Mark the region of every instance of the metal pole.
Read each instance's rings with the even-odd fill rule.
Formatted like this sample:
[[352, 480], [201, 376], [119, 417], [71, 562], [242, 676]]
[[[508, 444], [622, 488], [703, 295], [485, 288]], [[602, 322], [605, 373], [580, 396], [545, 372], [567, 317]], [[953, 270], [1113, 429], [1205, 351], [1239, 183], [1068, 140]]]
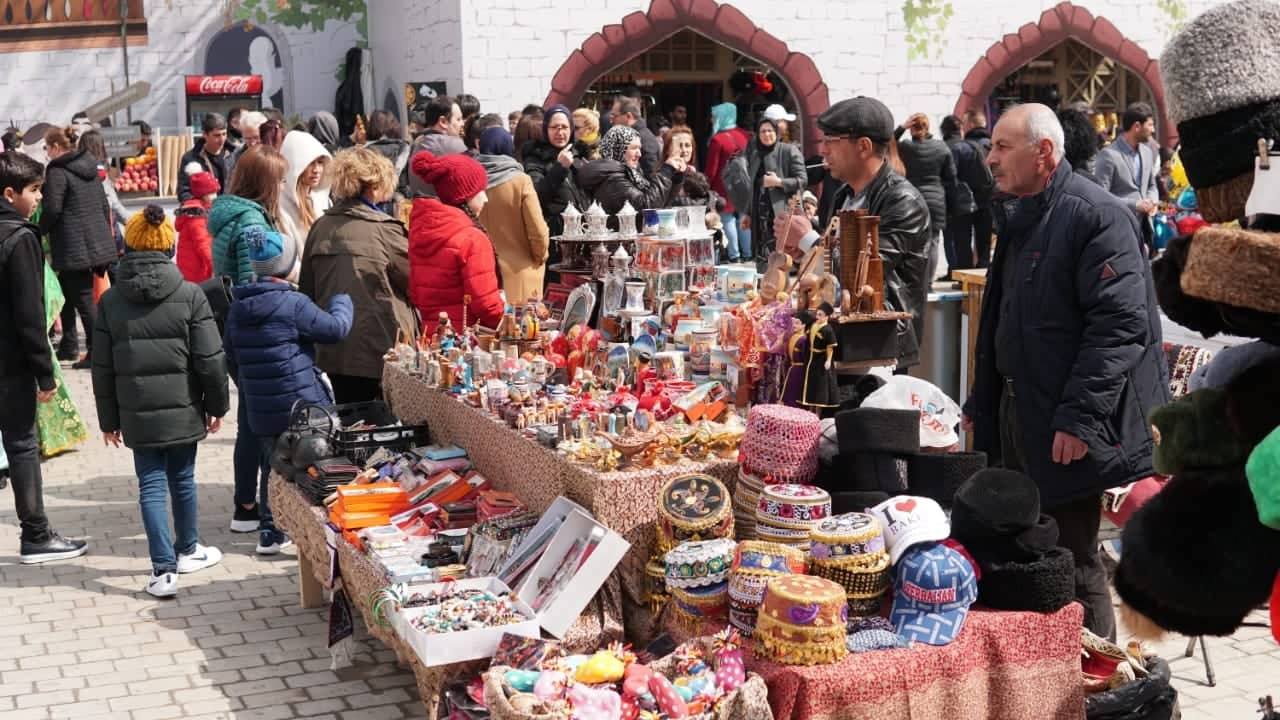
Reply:
[[[122, 54], [124, 70], [125, 86], [127, 89], [130, 85], [130, 76], [127, 44], [128, 0], [120, 0], [120, 29], [122, 45]], [[127, 122], [132, 124], [132, 118], [131, 103], [125, 107]]]

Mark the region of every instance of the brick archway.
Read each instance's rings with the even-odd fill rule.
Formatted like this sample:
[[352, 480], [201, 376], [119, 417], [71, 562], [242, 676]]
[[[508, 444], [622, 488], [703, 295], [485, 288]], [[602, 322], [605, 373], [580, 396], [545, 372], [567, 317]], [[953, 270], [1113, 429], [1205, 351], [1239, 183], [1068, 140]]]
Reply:
[[1086, 8], [1064, 1], [1042, 13], [1038, 22], [1025, 24], [1015, 33], [1006, 34], [1001, 41], [993, 44], [971, 69], [962, 84], [962, 93], [953, 110], [958, 115], [971, 108], [984, 106], [989, 95], [1002, 80], [1016, 70], [1066, 40], [1075, 40], [1116, 61], [1136, 74], [1150, 87], [1156, 106], [1161, 142], [1170, 147], [1177, 142], [1177, 131], [1168, 120], [1163, 86], [1157, 60], [1150, 57], [1146, 51], [1128, 39], [1106, 17], [1096, 17]]
[[754, 23], [737, 7], [712, 0], [653, 0], [647, 12], [631, 12], [618, 24], [607, 25], [589, 37], [568, 58], [554, 75], [546, 105], [562, 103], [573, 107], [601, 74], [638, 56], [680, 30], [688, 28], [767, 65], [780, 75], [791, 90], [804, 131], [806, 155], [817, 154], [817, 117], [830, 106], [828, 89], [812, 59], [805, 54], [791, 51], [786, 44]]

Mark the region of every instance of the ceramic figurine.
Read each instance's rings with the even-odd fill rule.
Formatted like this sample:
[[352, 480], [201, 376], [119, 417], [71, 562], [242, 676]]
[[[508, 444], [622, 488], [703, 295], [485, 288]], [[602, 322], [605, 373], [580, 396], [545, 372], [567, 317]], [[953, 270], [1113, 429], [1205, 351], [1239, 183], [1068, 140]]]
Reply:
[[833, 357], [838, 342], [835, 333], [828, 323], [828, 319], [834, 311], [831, 303], [822, 303], [813, 313], [814, 321], [807, 334], [808, 344], [808, 356], [806, 360], [804, 379], [800, 402], [802, 406], [820, 415], [839, 406], [839, 393], [835, 375]]
[[521, 318], [520, 325], [520, 337], [524, 340], [531, 341], [537, 339], [540, 327], [534, 300], [530, 300], [527, 304]]
[[456, 334], [452, 326], [450, 318], [447, 312], [441, 311], [438, 316], [438, 323], [434, 335], [434, 346], [441, 351], [446, 351], [453, 348], [456, 343]]

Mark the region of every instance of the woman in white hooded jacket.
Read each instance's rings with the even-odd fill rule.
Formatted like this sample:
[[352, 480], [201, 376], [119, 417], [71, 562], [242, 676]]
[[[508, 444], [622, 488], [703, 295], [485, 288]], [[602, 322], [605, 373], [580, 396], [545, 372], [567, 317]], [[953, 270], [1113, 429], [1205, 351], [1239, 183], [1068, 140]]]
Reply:
[[[281, 149], [288, 165], [284, 189], [281, 193], [278, 218], [281, 229], [295, 241], [300, 261], [307, 236], [313, 223], [331, 206], [329, 190], [330, 180], [328, 172], [331, 155], [315, 137], [304, 131], [290, 131], [285, 137]], [[296, 282], [299, 269], [297, 265], [288, 279]]]

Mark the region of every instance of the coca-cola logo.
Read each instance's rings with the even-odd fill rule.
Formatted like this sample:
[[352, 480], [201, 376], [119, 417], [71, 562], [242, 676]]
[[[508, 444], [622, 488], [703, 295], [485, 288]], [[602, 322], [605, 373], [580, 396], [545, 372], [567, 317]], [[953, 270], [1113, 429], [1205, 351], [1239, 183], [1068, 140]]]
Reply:
[[186, 76], [186, 89], [188, 95], [257, 95], [262, 93], [262, 79], [260, 75], [206, 75], [202, 76]]

